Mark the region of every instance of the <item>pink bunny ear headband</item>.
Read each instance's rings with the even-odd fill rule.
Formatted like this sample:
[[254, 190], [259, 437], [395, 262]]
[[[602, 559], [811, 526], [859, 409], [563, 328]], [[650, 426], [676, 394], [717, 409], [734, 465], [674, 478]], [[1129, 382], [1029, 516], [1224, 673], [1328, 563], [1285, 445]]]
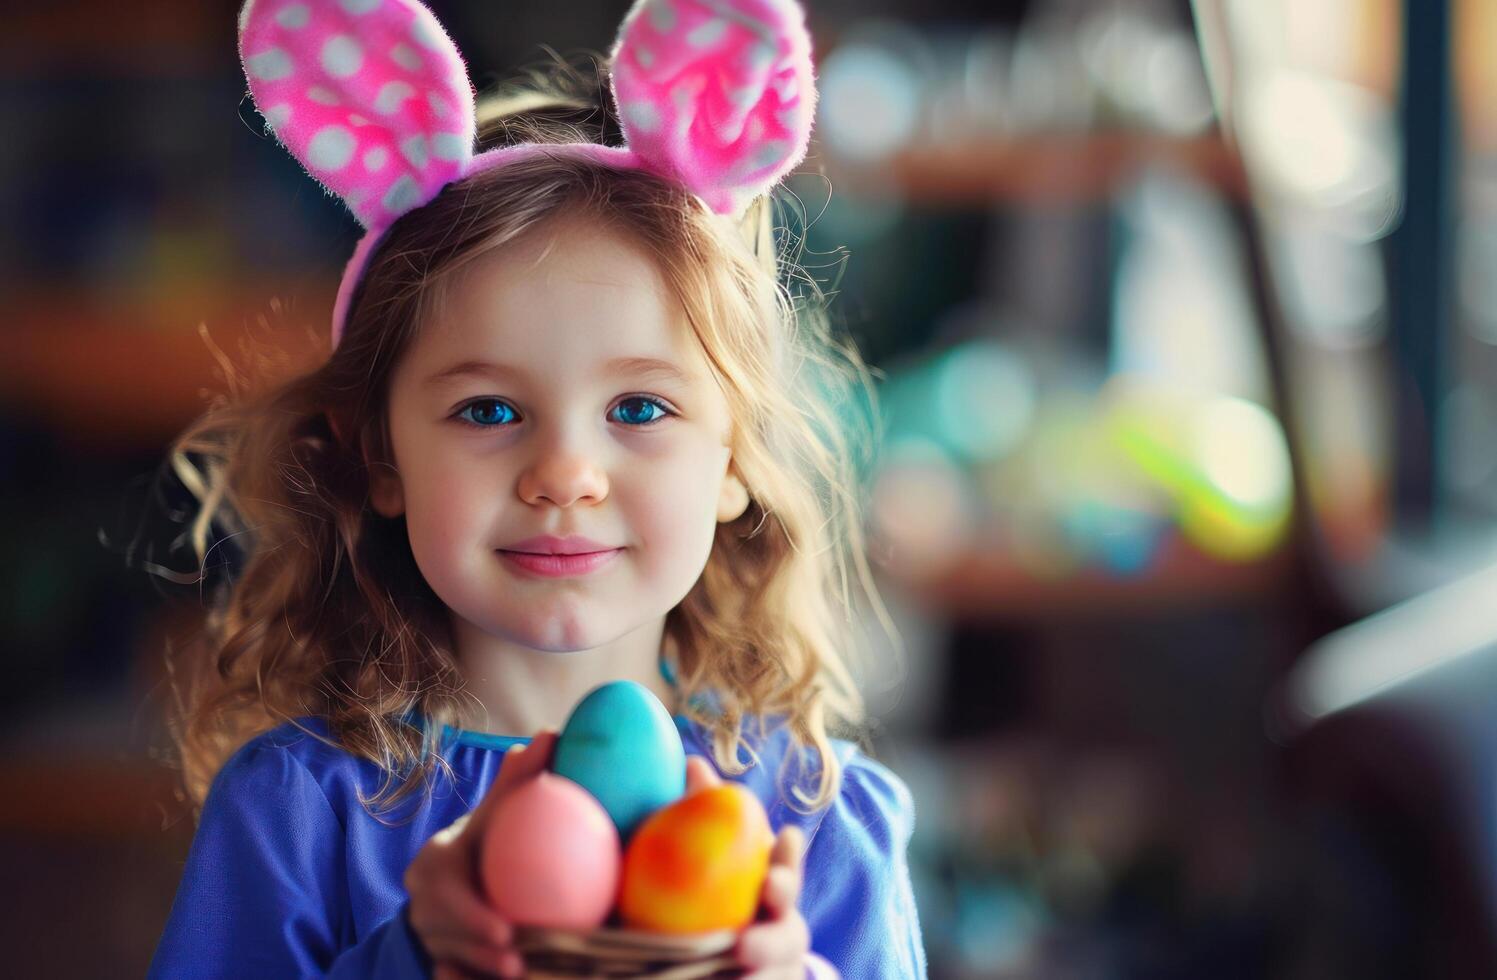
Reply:
[[451, 181], [541, 152], [566, 152], [622, 169], [642, 169], [678, 180], [718, 214], [736, 215], [805, 159], [816, 100], [809, 38], [797, 0], [636, 0], [622, 24], [611, 58], [611, 87], [626, 145], [620, 148], [591, 143], [513, 145], [475, 154], [475, 99], [463, 58], [431, 11], [417, 0], [246, 0], [239, 17], [239, 51], [254, 102], [276, 137], [317, 181], [345, 202], [366, 231], [344, 271], [333, 313], [332, 344], [339, 343], [351, 299], [373, 247], [397, 217], [430, 201]]

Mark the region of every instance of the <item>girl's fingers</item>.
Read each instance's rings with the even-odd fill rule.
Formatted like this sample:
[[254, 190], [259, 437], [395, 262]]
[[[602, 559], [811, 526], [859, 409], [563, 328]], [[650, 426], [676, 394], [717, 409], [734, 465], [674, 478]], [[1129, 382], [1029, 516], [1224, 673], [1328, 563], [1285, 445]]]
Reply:
[[794, 909], [801, 890], [803, 877], [804, 835], [795, 825], [785, 825], [780, 831], [770, 856], [770, 867], [762, 893], [762, 903], [771, 918], [777, 918]]
[[507, 749], [502, 758], [499, 772], [485, 797], [485, 802], [500, 795], [517, 781], [527, 761], [525, 755], [528, 750], [528, 745], [514, 745]]
[[452, 961], [446, 961], [435, 964], [431, 980], [489, 980], [499, 975], [491, 972], [480, 972], [467, 969]]
[[449, 884], [431, 895], [431, 906], [440, 910], [440, 919], [435, 919], [435, 911], [430, 917], [433, 921], [419, 923], [436, 935], [450, 934], [498, 947], [507, 947], [513, 940], [512, 925], [486, 904], [480, 895], [448, 879]]
[[721, 784], [721, 778], [706, 759], [693, 755], [687, 758], [686, 767], [686, 793], [690, 795], [700, 790], [714, 787]]
[[500, 962], [500, 976], [507, 977], [522, 978], [524, 974], [524, 966], [523, 959], [518, 952], [511, 950], [505, 953]]
[[557, 733], [550, 730], [542, 730], [534, 735], [530, 743], [511, 747], [505, 753], [500, 766], [500, 771], [484, 796], [468, 815], [475, 818], [464, 822], [466, 826], [477, 828], [486, 825], [488, 812], [496, 805], [500, 799], [520, 783], [547, 769], [553, 756]]
[[526, 761], [523, 757], [527, 746], [517, 745], [507, 749], [501, 762], [500, 771], [484, 794], [470, 810], [451, 825], [448, 829], [457, 828], [461, 822], [460, 839], [467, 840], [487, 824], [488, 815], [507, 792], [522, 779], [522, 770]]
[[462, 815], [446, 827], [433, 834], [430, 841], [443, 846], [455, 843], [461, 839], [464, 829], [470, 823], [471, 811]]
[[762, 904], [768, 913], [770, 919], [777, 919], [794, 910], [800, 892], [801, 878], [798, 870], [782, 866], [770, 867], [765, 883], [762, 895]]
[[499, 948], [507, 947], [513, 940], [513, 931], [509, 923], [472, 898], [450, 903], [450, 917], [448, 921], [454, 923], [453, 932]]
[[489, 796], [506, 792], [519, 782], [546, 769], [550, 763], [557, 735], [554, 731], [543, 730], [536, 733], [529, 744], [508, 749], [501, 763], [500, 772], [489, 792]]
[[460, 971], [458, 975], [475, 974], [484, 977], [498, 975], [505, 958], [512, 950], [474, 942], [449, 934], [431, 936], [426, 944], [427, 950], [434, 963], [443, 963], [450, 969]]
[[771, 864], [799, 866], [804, 856], [805, 842], [804, 833], [796, 825], [785, 825], [781, 829], [771, 853]]
[[809, 948], [809, 929], [803, 917], [797, 913], [778, 920], [749, 927], [742, 934], [736, 947], [739, 963], [748, 968], [769, 968], [801, 963]]
[[558, 731], [548, 729], [544, 729], [535, 733], [527, 747], [532, 773], [545, 770], [551, 764], [555, 746], [559, 737]]
[[464, 885], [458, 874], [448, 872], [431, 888], [425, 887], [432, 882], [429, 877], [417, 882], [410, 913], [412, 926], [421, 937], [450, 935], [499, 947], [507, 947], [513, 940], [512, 925], [488, 905], [480, 893]]

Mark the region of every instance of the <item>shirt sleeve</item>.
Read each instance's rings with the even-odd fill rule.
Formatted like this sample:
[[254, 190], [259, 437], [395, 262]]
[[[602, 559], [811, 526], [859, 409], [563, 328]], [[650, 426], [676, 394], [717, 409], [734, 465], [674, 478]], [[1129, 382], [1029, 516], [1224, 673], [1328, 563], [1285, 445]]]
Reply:
[[432, 964], [408, 924], [407, 905], [355, 943], [347, 909], [343, 827], [319, 784], [293, 755], [272, 744], [252, 740], [231, 758], [214, 779], [205, 803], [167, 923], [152, 962], [147, 978], [361, 977], [388, 980], [430, 977]]
[[805, 875], [801, 907], [811, 932], [812, 951], [828, 960], [844, 977], [865, 980], [926, 978], [927, 965], [906, 855], [914, 824], [914, 803], [906, 784], [888, 768], [854, 751], [845, 764], [842, 787], [811, 838], [805, 859]]

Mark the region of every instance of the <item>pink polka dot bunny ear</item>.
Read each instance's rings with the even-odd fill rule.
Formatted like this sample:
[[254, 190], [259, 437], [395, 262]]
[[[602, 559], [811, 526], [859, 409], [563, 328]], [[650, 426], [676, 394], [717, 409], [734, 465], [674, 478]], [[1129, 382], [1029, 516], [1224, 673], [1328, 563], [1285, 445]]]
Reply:
[[614, 147], [591, 143], [512, 145], [474, 154], [476, 115], [473, 89], [462, 56], [432, 13], [419, 0], [247, 0], [239, 13], [239, 52], [254, 101], [276, 137], [317, 181], [345, 202], [366, 231], [346, 265], [335, 303], [331, 339], [337, 346], [363, 269], [383, 233], [401, 215], [432, 200], [451, 181], [539, 153], [570, 153], [623, 169], [644, 169], [677, 180], [719, 214], [737, 215], [805, 159], [816, 101], [809, 37], [797, 0], [637, 0], [624, 19], [612, 57], [611, 84], [627, 146]]
[[612, 55], [611, 78], [621, 127], [629, 146], [649, 169], [675, 176], [718, 213], [737, 214], [801, 163], [807, 153], [816, 100], [810, 42], [801, 6], [794, 0], [638, 0], [626, 16]]
[[431, 199], [447, 183], [463, 175], [471, 159], [475, 133], [474, 94], [462, 56], [431, 12], [414, 0], [246, 0], [239, 17], [239, 52], [254, 101], [276, 137], [315, 179], [344, 201], [365, 229], [383, 228], [406, 211]]

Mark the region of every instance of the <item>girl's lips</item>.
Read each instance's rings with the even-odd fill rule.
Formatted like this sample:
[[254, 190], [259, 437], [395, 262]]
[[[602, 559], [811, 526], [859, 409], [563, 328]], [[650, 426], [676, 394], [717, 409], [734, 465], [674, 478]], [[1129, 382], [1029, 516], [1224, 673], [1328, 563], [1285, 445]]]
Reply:
[[545, 577], [566, 577], [587, 574], [601, 567], [613, 559], [622, 549], [616, 548], [602, 551], [568, 554], [539, 554], [524, 552], [499, 550], [499, 554], [510, 563], [526, 571]]

